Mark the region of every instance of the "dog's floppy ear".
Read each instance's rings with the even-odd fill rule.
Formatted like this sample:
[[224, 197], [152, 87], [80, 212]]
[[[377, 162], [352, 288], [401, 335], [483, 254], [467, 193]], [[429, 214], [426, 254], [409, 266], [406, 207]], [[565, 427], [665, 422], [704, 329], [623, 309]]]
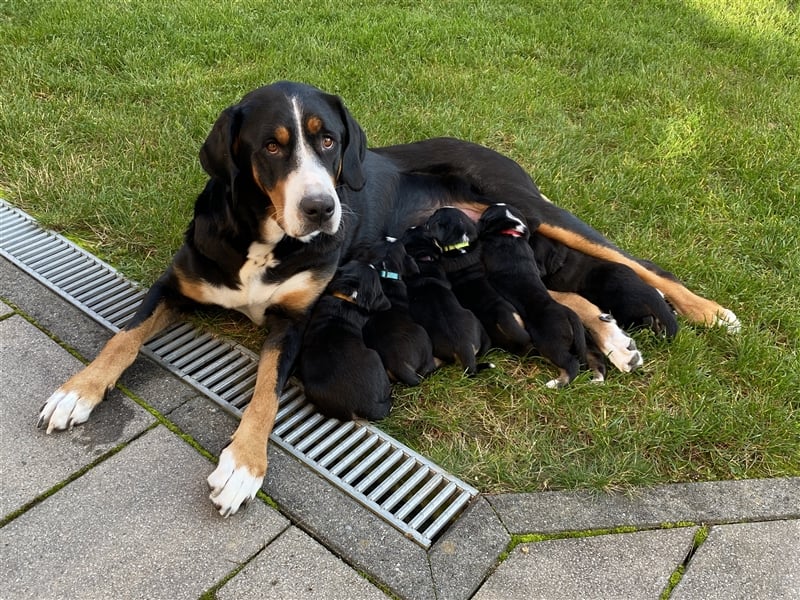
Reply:
[[344, 105], [340, 97], [334, 97], [345, 127], [345, 134], [342, 141], [343, 147], [340, 171], [338, 180], [352, 189], [357, 191], [363, 188], [366, 182], [363, 164], [365, 158], [367, 146], [366, 136], [363, 130]]
[[238, 104], [224, 110], [219, 116], [201, 149], [199, 156], [202, 167], [211, 176], [227, 182], [232, 186], [239, 173], [239, 169], [236, 163], [235, 158], [242, 119], [243, 110]]

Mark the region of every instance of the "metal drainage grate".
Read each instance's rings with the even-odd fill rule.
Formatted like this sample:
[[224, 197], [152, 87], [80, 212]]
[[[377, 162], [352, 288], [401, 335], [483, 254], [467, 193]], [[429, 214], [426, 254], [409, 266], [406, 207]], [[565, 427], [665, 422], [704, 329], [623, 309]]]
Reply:
[[[301, 388], [291, 385], [282, 394], [271, 441], [308, 465], [326, 479], [425, 548], [429, 548], [438, 535], [459, 515], [478, 491], [370, 424], [343, 422], [320, 415], [304, 397]], [[55, 292], [113, 331], [118, 331], [134, 313], [145, 293], [108, 265], [59, 235], [41, 229], [31, 217], [0, 199], [0, 254]], [[145, 345], [143, 352], [238, 417], [251, 399], [255, 382], [258, 356], [246, 348], [201, 331], [186, 322], [171, 327]]]

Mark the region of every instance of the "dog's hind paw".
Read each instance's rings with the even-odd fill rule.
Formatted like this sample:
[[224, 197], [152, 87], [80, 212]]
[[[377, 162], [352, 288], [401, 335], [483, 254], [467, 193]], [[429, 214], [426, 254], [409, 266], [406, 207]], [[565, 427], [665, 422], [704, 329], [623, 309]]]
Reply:
[[612, 316], [607, 314], [601, 314], [598, 319], [603, 325], [590, 327], [590, 330], [599, 348], [606, 357], [619, 371], [627, 373], [636, 369], [643, 364], [643, 358], [633, 339], [629, 337], [625, 331], [620, 328]]
[[726, 328], [729, 333], [736, 334], [741, 331], [741, 322], [731, 310], [720, 307], [720, 310], [717, 312], [712, 321], [712, 325], [719, 326]]
[[75, 425], [87, 421], [91, 412], [98, 402], [87, 398], [74, 391], [70, 391], [60, 388], [50, 396], [41, 409], [37, 423], [38, 428], [46, 426], [46, 433], [50, 435], [51, 431], [70, 429]]
[[239, 509], [253, 499], [261, 486], [264, 476], [253, 475], [247, 466], [236, 464], [233, 452], [229, 446], [222, 451], [217, 468], [206, 478], [211, 491], [209, 498], [222, 516], [227, 517], [236, 513]]

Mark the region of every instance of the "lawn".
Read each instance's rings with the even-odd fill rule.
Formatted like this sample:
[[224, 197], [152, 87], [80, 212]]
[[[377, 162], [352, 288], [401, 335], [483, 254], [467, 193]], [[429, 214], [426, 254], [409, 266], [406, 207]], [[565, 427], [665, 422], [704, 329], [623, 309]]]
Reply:
[[[469, 380], [445, 368], [416, 389], [398, 389], [395, 411], [381, 427], [484, 491], [584, 488], [606, 489], [662, 482], [800, 475], [800, 209], [800, 10], [797, 3], [759, 0], [499, 2], [212, 1], [0, 1], [0, 195], [141, 282], [151, 284], [177, 249], [195, 197], [205, 181], [196, 154], [218, 114], [252, 88], [280, 78], [305, 81], [341, 95], [375, 146], [439, 135], [463, 137], [504, 152], [525, 166], [549, 198], [581, 216], [619, 245], [678, 274], [691, 289], [732, 309], [744, 323], [739, 335], [685, 325], [671, 344], [644, 332], [635, 335], [647, 363], [631, 376], [612, 372], [604, 385], [594, 385], [585, 376], [563, 391], [545, 389], [553, 368], [534, 359], [521, 361], [496, 353], [497, 368]], [[208, 321], [218, 331], [257, 347], [258, 332], [235, 317]]]

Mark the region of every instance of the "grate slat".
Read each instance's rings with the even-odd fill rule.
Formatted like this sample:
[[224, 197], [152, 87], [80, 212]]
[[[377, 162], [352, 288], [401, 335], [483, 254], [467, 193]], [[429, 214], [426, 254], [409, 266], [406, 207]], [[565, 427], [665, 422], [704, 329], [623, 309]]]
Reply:
[[384, 442], [375, 449], [366, 457], [343, 478], [343, 482], [350, 484], [363, 474], [384, 455], [393, 447], [389, 442]]
[[315, 460], [332, 446], [337, 443], [348, 433], [357, 426], [352, 422], [345, 422], [335, 429], [331, 433], [328, 437], [321, 440], [320, 443], [315, 446], [308, 449], [306, 453], [307, 457], [311, 460]]
[[[479, 492], [370, 424], [324, 418], [305, 398], [301, 387], [291, 383], [281, 396], [272, 441], [426, 549], [438, 536], [461, 512]], [[144, 297], [144, 291], [108, 265], [59, 235], [42, 229], [29, 216], [0, 199], [0, 254], [37, 280], [111, 330], [116, 331], [134, 315]], [[252, 397], [257, 374], [258, 356], [247, 349], [201, 331], [188, 323], [179, 323], [167, 329], [144, 346], [142, 352], [197, 389], [230, 413], [240, 416]]]
[[355, 449], [343, 456], [341, 460], [337, 462], [336, 466], [330, 469], [330, 472], [335, 475], [339, 475], [366, 453], [379, 442], [378, 438], [374, 436], [370, 436], [355, 448]]
[[409, 499], [397, 510], [395, 511], [395, 515], [399, 518], [405, 520], [411, 512], [419, 506], [425, 498], [427, 498], [441, 483], [443, 479], [442, 475], [437, 475], [430, 479]]

